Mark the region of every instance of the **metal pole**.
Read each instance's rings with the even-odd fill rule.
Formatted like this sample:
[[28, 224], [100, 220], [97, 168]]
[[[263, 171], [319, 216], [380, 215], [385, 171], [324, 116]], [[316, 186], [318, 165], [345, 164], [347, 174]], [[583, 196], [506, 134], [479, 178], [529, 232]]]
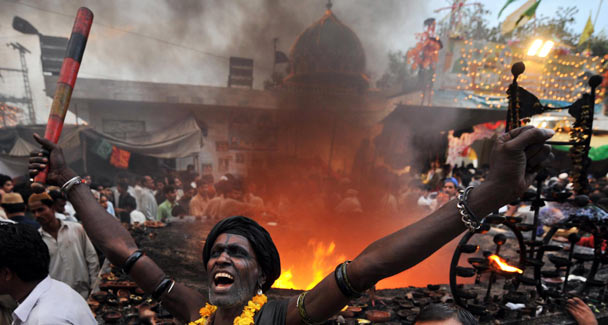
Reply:
[[593, 23], [594, 27], [595, 27], [599, 14], [603, 1], [604, 0], [600, 0], [596, 14], [596, 16]]

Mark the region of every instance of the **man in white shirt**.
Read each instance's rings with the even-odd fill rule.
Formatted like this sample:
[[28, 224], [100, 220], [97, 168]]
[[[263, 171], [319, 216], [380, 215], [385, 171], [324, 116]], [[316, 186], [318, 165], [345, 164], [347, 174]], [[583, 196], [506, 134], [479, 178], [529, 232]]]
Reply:
[[46, 193], [31, 195], [28, 201], [28, 206], [41, 226], [39, 231], [50, 253], [49, 273], [52, 278], [66, 283], [86, 299], [97, 277], [99, 269], [99, 261], [95, 250], [81, 225], [76, 223], [57, 219], [52, 208], [53, 202], [50, 196]]
[[78, 222], [78, 221], [74, 216], [67, 213], [65, 208], [67, 201], [63, 193], [59, 189], [49, 190], [49, 195], [53, 201], [53, 206], [52, 208], [55, 212], [55, 217], [63, 221]]
[[158, 205], [153, 191], [155, 186], [154, 181], [151, 176], [144, 176], [143, 181], [144, 188], [141, 190], [141, 194], [138, 203], [138, 210], [144, 214], [148, 220], [156, 220], [157, 216]]
[[19, 303], [12, 315], [14, 325], [82, 324], [87, 325], [97, 323], [86, 302], [81, 296], [67, 285], [61, 282], [50, 278], [48, 274], [50, 259], [47, 247], [36, 230], [24, 224], [0, 222], [0, 295], [8, 294]]

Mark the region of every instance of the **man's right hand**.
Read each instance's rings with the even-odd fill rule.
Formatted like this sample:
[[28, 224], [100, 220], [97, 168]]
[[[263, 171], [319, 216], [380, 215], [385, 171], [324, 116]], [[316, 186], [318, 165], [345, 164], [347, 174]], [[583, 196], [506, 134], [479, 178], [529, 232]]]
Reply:
[[554, 135], [553, 131], [549, 129], [541, 129], [530, 126], [524, 126], [510, 131], [498, 137], [494, 146], [490, 159], [490, 169], [488, 177], [486, 181], [505, 195], [501, 198], [506, 202], [500, 202], [505, 204], [512, 202], [520, 196], [528, 187], [532, 182], [541, 166], [551, 155], [551, 147], [544, 142]]
[[41, 149], [35, 150], [30, 153], [29, 163], [28, 168], [30, 177], [34, 178], [38, 174], [48, 166], [49, 169], [46, 182], [47, 184], [60, 186], [76, 175], [72, 170], [68, 168], [61, 148], [47, 139], [40, 137], [38, 134], [34, 134], [34, 138], [42, 147]]

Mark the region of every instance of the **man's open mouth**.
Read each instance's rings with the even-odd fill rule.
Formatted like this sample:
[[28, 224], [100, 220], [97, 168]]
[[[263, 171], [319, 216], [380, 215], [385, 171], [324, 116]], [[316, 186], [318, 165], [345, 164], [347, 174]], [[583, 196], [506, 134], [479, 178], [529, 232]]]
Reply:
[[224, 272], [217, 272], [214, 277], [214, 281], [215, 287], [220, 289], [223, 288], [227, 288], [231, 286], [234, 282], [234, 278], [231, 274]]

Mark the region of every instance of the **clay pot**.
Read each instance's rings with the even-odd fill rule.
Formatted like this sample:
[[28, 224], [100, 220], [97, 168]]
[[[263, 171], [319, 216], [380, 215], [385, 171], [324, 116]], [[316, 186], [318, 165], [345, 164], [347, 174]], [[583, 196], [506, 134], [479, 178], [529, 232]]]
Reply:
[[375, 323], [380, 323], [389, 321], [391, 319], [391, 315], [390, 313], [386, 311], [374, 310], [369, 310], [365, 313], [367, 319]]
[[122, 315], [120, 312], [116, 311], [109, 311], [105, 313], [104, 313], [102, 317], [107, 323], [115, 323], [119, 321], [122, 317]]
[[117, 306], [119, 303], [118, 299], [113, 297], [111, 297], [106, 300], [107, 305], [112, 306]]
[[116, 294], [118, 298], [123, 297], [128, 298], [130, 294], [128, 290], [124, 289], [119, 289]]
[[132, 303], [133, 302], [135, 304], [139, 304], [143, 301], [143, 297], [137, 295], [131, 294], [129, 297]]
[[102, 303], [106, 301], [108, 293], [104, 291], [99, 291], [92, 294], [93, 299], [94, 299], [98, 302]]

